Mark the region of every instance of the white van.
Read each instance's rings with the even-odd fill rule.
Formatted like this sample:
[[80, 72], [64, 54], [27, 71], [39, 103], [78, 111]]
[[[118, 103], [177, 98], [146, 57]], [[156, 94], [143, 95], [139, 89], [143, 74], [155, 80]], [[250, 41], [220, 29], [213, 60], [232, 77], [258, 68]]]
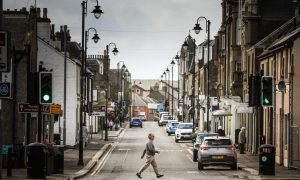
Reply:
[[146, 113], [147, 112], [139, 112], [138, 118], [139, 117], [142, 121], [146, 121], [147, 120]]

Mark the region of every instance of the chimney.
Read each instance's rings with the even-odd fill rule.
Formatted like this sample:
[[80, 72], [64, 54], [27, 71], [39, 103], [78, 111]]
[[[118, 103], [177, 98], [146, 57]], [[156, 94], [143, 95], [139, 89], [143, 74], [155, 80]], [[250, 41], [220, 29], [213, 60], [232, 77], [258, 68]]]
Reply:
[[41, 10], [40, 12], [40, 8], [37, 8], [37, 18], [38, 18], [42, 17], [40, 15]]
[[47, 8], [43, 8], [43, 18], [46, 19], [47, 19]]
[[51, 27], [51, 33], [50, 38], [53, 40], [55, 40], [55, 24], [52, 24]]
[[26, 12], [26, 7], [22, 7], [23, 8], [19, 10], [22, 12]]

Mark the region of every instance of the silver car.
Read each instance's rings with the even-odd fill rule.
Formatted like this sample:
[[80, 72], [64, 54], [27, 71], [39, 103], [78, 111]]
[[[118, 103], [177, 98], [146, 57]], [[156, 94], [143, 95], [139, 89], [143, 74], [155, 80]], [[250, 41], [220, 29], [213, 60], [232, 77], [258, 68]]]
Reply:
[[193, 161], [196, 162], [197, 162], [198, 156], [198, 150], [203, 141], [204, 138], [207, 137], [216, 136], [219, 134], [217, 133], [198, 133], [196, 137], [196, 139], [194, 143], [193, 144]]
[[232, 170], [236, 170], [237, 168], [237, 158], [236, 149], [229, 138], [225, 137], [216, 136], [212, 137], [205, 137], [198, 151], [198, 170], [202, 170], [204, 166], [217, 165], [225, 165], [230, 166]]

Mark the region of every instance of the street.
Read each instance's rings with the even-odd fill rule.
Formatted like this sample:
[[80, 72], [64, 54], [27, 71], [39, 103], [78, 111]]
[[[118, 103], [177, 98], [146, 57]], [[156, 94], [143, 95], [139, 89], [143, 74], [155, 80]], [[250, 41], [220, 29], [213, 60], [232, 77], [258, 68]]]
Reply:
[[[156, 155], [156, 159], [158, 166], [159, 172], [165, 176], [159, 179], [235, 179], [239, 179], [248, 175], [244, 172], [239, 170], [237, 171], [233, 171], [228, 167], [207, 167], [202, 171], [198, 171], [196, 162], [192, 162], [192, 155], [188, 150], [188, 141], [176, 144], [174, 141], [174, 136], [168, 136], [165, 132], [165, 127], [158, 127], [156, 122], [144, 122], [143, 128], [136, 127], [132, 128], [127, 127], [123, 134], [115, 144], [114, 148], [110, 155], [108, 155], [107, 160], [103, 166], [99, 166], [93, 170], [89, 176], [84, 177], [84, 179], [101, 179], [105, 180], [112, 179], [138, 179], [136, 173], [146, 160], [140, 158], [146, 143], [148, 142], [147, 135], [152, 131], [155, 135], [154, 144], [156, 149], [160, 151], [160, 154]], [[142, 179], [157, 179], [152, 167], [150, 166], [142, 175]]]

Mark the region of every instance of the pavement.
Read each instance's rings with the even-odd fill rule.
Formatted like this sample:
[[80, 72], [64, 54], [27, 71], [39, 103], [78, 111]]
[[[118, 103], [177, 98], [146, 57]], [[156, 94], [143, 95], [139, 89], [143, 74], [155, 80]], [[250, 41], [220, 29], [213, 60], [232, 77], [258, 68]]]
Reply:
[[[77, 166], [78, 158], [78, 149], [69, 149], [64, 152], [64, 174], [52, 174], [46, 177], [48, 179], [77, 179], [84, 176], [90, 172], [97, 163], [97, 159], [98, 160], [111, 148], [113, 143], [123, 131], [127, 124], [124, 122], [124, 126], [117, 131], [108, 131], [108, 141], [104, 141], [102, 133], [92, 135], [92, 138], [83, 152], [83, 156], [84, 166]], [[300, 170], [290, 170], [287, 168], [276, 164], [275, 169], [275, 176], [263, 175], [259, 175], [259, 156], [247, 152], [246, 154], [238, 154], [238, 165], [239, 169], [248, 172], [249, 174], [248, 178], [251, 179], [300, 179]], [[6, 175], [6, 169], [2, 169], [2, 179], [27, 179], [27, 169], [12, 169], [12, 176], [8, 177]], [[186, 145], [190, 146], [191, 142]]]
[[283, 179], [294, 180], [298, 179], [300, 180], [300, 171], [298, 170], [290, 170], [286, 167], [276, 164], [275, 167], [275, 176], [265, 175], [259, 175], [259, 156], [257, 155], [253, 155], [252, 153], [246, 152], [246, 154], [239, 154], [238, 152], [238, 166], [240, 170], [246, 171], [251, 175], [247, 177], [250, 179]]
[[[97, 159], [98, 160], [111, 148], [112, 144], [118, 137], [123, 131], [127, 124], [128, 123], [123, 123], [123, 128], [121, 128], [117, 131], [108, 131], [108, 141], [104, 141], [104, 131], [97, 134], [92, 134], [92, 137], [86, 147], [84, 147], [83, 154], [83, 158], [84, 166], [77, 166], [79, 153], [78, 148], [68, 149], [64, 151], [64, 170], [63, 174], [51, 174], [50, 176], [46, 176], [46, 179], [77, 179], [84, 176], [90, 172], [97, 163]], [[26, 167], [21, 169], [12, 169], [12, 176], [6, 176], [6, 169], [2, 169], [2, 179], [12, 179], [16, 180], [23, 179], [27, 179], [27, 171]]]

